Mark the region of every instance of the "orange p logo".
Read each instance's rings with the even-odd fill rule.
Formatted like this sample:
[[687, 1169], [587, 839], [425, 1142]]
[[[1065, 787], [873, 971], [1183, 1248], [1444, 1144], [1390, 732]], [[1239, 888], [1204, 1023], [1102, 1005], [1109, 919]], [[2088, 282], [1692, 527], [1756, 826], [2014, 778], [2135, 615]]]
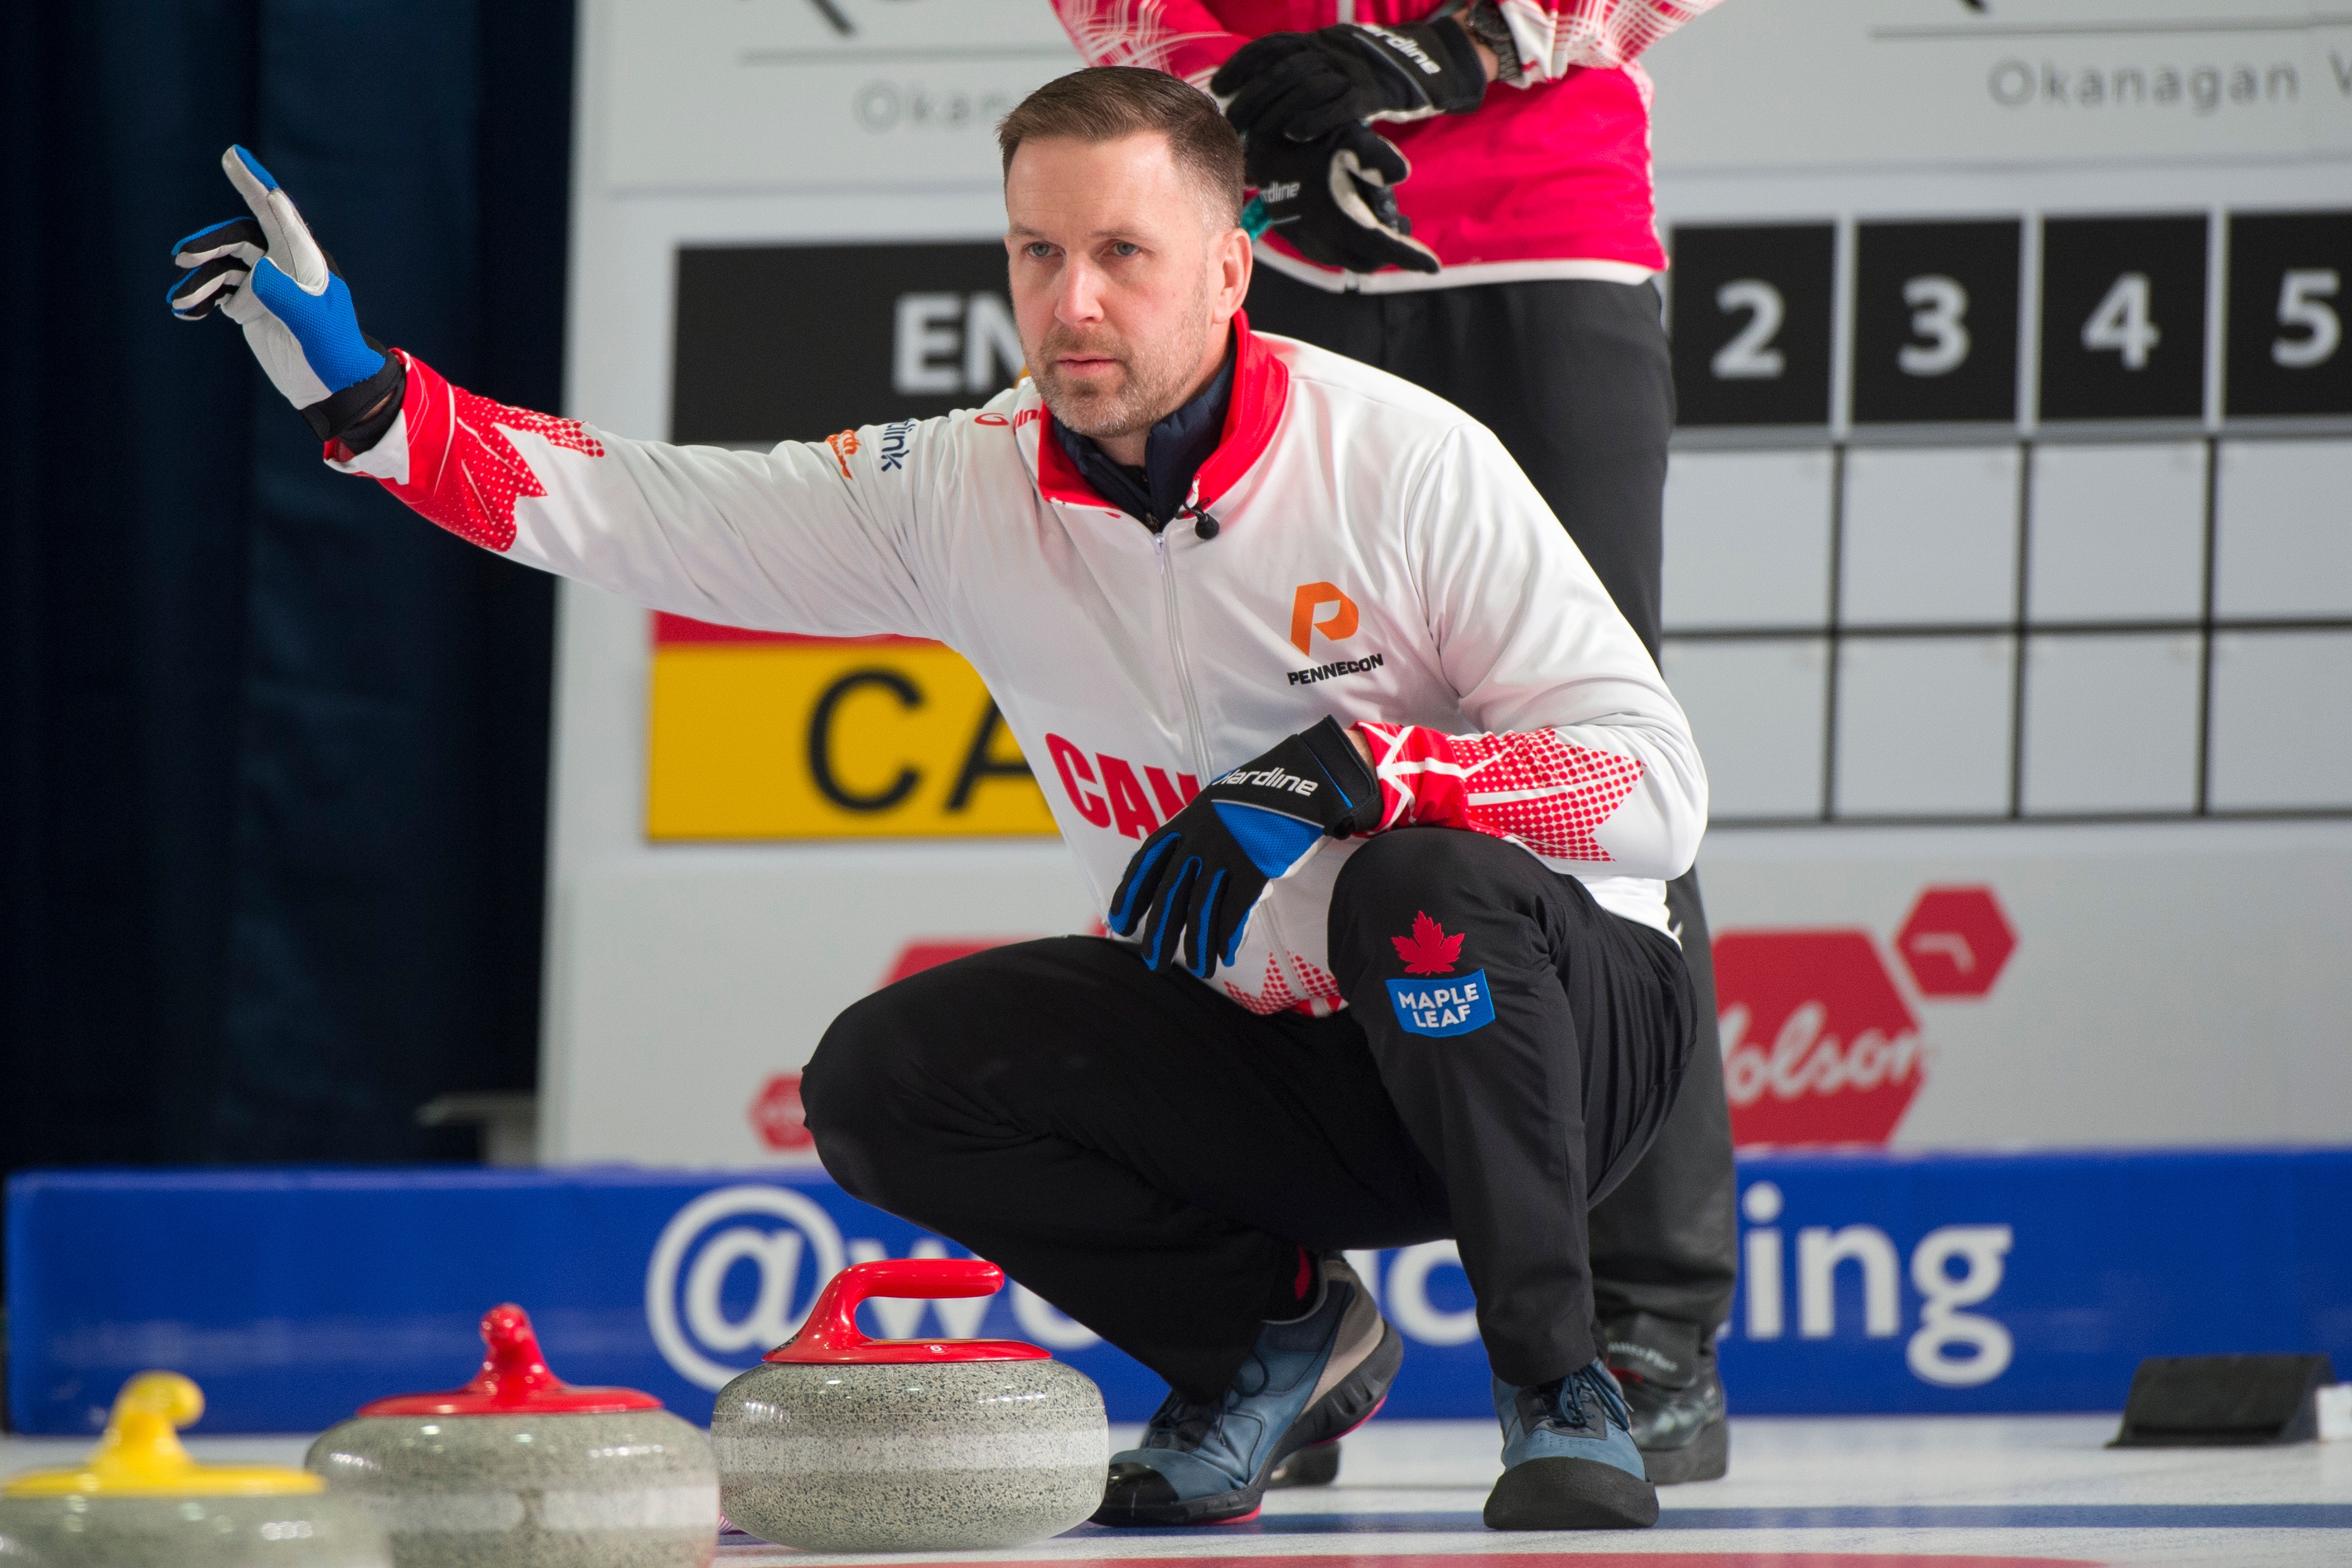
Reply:
[[[1342, 640], [1355, 634], [1360, 617], [1357, 605], [1332, 583], [1319, 582], [1298, 586], [1295, 595], [1290, 639], [1302, 654], [1310, 654], [1310, 636], [1318, 631], [1329, 641]], [[1329, 615], [1318, 620], [1315, 613], [1318, 607], [1328, 605], [1336, 606]]]

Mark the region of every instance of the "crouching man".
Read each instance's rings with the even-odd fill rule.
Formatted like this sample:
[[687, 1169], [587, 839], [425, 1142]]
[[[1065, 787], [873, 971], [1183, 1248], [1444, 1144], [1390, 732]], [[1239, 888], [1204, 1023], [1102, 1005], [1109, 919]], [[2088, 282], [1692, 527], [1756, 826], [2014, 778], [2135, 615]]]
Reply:
[[651, 444], [488, 402], [372, 340], [286, 194], [240, 149], [224, 163], [254, 213], [182, 241], [175, 310], [230, 314], [341, 470], [373, 477], [425, 516], [477, 543], [666, 610], [731, 625], [828, 636], [910, 634], [952, 646], [984, 676], [1102, 898], [1115, 938], [1062, 937], [986, 952], [888, 986], [836, 1019], [803, 1079], [808, 1121], [828, 1170], [852, 1193], [966, 1246], [1164, 1376], [1171, 1388], [1139, 1447], [1113, 1457], [1099, 1521], [1177, 1525], [1247, 1517], [1281, 1459], [1369, 1418], [1387, 1393], [1402, 1346], [1340, 1252], [1454, 1237], [1476, 1299], [1507, 1465], [1486, 1515], [1499, 1529], [1645, 1526], [1657, 1506], [1596, 1336], [1585, 1215], [1638, 1161], [1674, 1102], [1695, 1031], [1690, 986], [1662, 889], [1690, 866], [1705, 822], [1706, 780], [1683, 713], [1590, 567], [1492, 435], [1449, 405], [1389, 374], [1248, 327], [1241, 144], [1209, 97], [1165, 74], [1109, 67], [1043, 87], [1003, 121], [1010, 288], [1032, 377], [978, 411], [751, 453]]

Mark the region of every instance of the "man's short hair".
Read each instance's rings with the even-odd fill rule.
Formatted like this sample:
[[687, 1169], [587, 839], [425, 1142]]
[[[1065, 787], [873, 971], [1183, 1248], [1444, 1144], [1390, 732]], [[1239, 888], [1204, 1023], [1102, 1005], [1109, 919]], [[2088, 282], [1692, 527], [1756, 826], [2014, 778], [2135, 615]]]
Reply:
[[1024, 140], [1066, 138], [1094, 143], [1108, 142], [1147, 132], [1163, 133], [1180, 171], [1197, 185], [1211, 214], [1228, 225], [1239, 224], [1244, 191], [1244, 152], [1239, 137], [1208, 94], [1171, 75], [1146, 68], [1116, 66], [1082, 68], [1035, 89], [999, 122], [997, 134], [1006, 175]]

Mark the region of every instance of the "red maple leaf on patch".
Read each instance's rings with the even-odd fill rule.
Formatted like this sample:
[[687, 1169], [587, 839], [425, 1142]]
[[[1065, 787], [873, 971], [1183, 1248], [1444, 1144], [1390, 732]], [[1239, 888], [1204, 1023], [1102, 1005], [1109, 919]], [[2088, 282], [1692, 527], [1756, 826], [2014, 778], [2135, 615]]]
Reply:
[[1391, 937], [1391, 942], [1404, 963], [1407, 975], [1433, 975], [1448, 973], [1453, 970], [1465, 940], [1465, 933], [1445, 935], [1441, 923], [1431, 919], [1425, 912], [1417, 912], [1411, 937]]

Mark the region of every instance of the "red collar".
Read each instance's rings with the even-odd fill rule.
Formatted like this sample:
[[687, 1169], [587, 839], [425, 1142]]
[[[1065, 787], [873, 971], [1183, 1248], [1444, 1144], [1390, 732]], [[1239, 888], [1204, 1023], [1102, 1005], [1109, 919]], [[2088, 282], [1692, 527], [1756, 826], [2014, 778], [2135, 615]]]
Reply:
[[[1269, 447], [1286, 403], [1289, 379], [1286, 365], [1251, 331], [1244, 312], [1236, 312], [1234, 321], [1236, 357], [1233, 387], [1218, 446], [1200, 468], [1194, 484], [1199, 505], [1206, 510], [1243, 477]], [[1087, 483], [1052, 434], [1050, 411], [1041, 404], [1037, 410], [1037, 484], [1045, 499], [1118, 511]]]

